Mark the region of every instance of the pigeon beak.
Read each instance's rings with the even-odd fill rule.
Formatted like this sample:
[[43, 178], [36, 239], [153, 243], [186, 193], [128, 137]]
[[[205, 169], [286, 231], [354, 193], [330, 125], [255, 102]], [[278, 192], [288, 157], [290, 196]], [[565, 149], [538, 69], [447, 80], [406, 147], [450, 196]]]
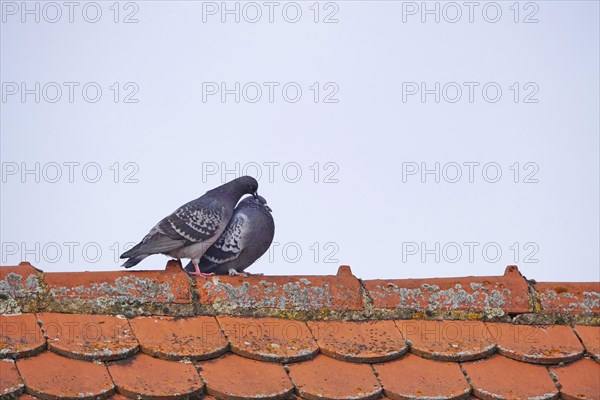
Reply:
[[255, 192], [251, 195], [255, 198], [253, 199], [257, 199], [258, 201], [258, 194], [259, 193]]

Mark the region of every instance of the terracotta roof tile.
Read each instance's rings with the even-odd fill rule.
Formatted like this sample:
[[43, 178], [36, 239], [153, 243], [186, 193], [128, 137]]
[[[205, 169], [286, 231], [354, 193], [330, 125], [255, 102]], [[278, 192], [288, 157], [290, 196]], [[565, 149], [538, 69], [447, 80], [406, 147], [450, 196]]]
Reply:
[[577, 334], [581, 340], [588, 353], [593, 356], [596, 360], [600, 362], [600, 327], [586, 326], [575, 326], [575, 330]]
[[116, 393], [110, 397], [110, 400], [124, 400], [128, 399], [128, 398], [120, 394]]
[[14, 358], [30, 356], [43, 350], [46, 345], [46, 342], [34, 314], [19, 314], [15, 315], [0, 315], [0, 357], [9, 357]]
[[[17, 398], [20, 400], [33, 400], [38, 399], [26, 393], [24, 393]], [[112, 396], [111, 398], [113, 398]]]
[[310, 321], [308, 325], [316, 338], [322, 353], [337, 359], [358, 362], [382, 362], [398, 358], [408, 351], [408, 346], [400, 333], [392, 321], [367, 321], [361, 322], [339, 321]]
[[84, 274], [75, 272], [67, 272], [45, 273], [43, 277], [53, 299], [58, 301], [65, 300], [78, 305], [85, 304], [86, 299], [96, 302], [100, 300], [111, 303], [120, 302], [183, 303], [191, 303], [191, 292], [187, 274], [180, 268], [178, 263], [170, 262], [165, 271], [125, 271], [103, 272], [88, 272]]
[[278, 364], [252, 360], [235, 355], [227, 355], [217, 359], [203, 362], [198, 364], [199, 371], [206, 384], [208, 394], [221, 398], [231, 400], [260, 398], [265, 400], [285, 398], [293, 392], [293, 387], [283, 367]]
[[216, 357], [225, 353], [229, 345], [218, 324], [214, 317], [204, 316], [179, 318], [164, 316], [155, 316], [151, 317], [138, 317], [130, 321], [132, 327], [140, 344], [141, 351], [150, 355], [169, 360], [179, 360], [185, 357], [196, 360], [202, 360]]
[[534, 285], [539, 295], [542, 309], [546, 312], [559, 312], [600, 313], [600, 282], [584, 282], [580, 283], [572, 282], [538, 282]]
[[91, 362], [71, 359], [47, 351], [33, 357], [17, 360], [17, 367], [24, 382], [28, 393], [37, 397], [48, 398], [79, 398], [84, 399], [105, 398], [114, 392], [114, 385], [105, 366]]
[[43, 329], [48, 341], [48, 347], [56, 353], [70, 357], [89, 360], [114, 360], [127, 357], [138, 351], [138, 343], [134, 336], [127, 320], [123, 317], [119, 318], [112, 316], [83, 314], [85, 315], [52, 313], [41, 313], [36, 316], [41, 321]]
[[289, 374], [301, 397], [309, 400], [324, 399], [332, 400], [341, 398], [350, 399], [375, 399], [379, 397], [382, 389], [370, 366], [363, 364], [352, 364], [336, 360], [320, 354], [313, 360], [289, 365]]
[[395, 322], [404, 337], [411, 345], [411, 352], [420, 356], [441, 361], [468, 361], [483, 358], [495, 352], [496, 344], [486, 327], [485, 323], [478, 321], [431, 321], [404, 320]]
[[492, 336], [497, 340], [499, 353], [507, 357], [522, 361], [543, 364], [554, 364], [572, 361], [582, 357], [584, 353], [584, 348], [571, 327], [562, 325], [542, 326], [521, 325], [497, 323], [487, 323], [488, 328]]
[[365, 280], [364, 284], [376, 308], [401, 308], [422, 312], [439, 310], [450, 311], [459, 310], [483, 313], [492, 309], [499, 309], [506, 313], [520, 313], [532, 311], [529, 301], [529, 290], [526, 282], [516, 267], [507, 267], [505, 274], [500, 276], [453, 278], [416, 279], [392, 280]]
[[140, 354], [125, 360], [115, 361], [108, 364], [108, 369], [119, 393], [130, 398], [140, 397], [146, 399], [169, 398], [183, 398], [190, 395], [202, 393], [203, 384], [193, 364], [157, 359], [144, 354]]
[[318, 353], [319, 349], [305, 322], [272, 318], [258, 318], [254, 319], [224, 316], [219, 316], [218, 320], [230, 343], [233, 352], [246, 357], [258, 360], [281, 362], [296, 362], [312, 358]]
[[469, 388], [480, 398], [556, 398], [560, 387], [562, 398], [599, 398], [594, 383], [598, 376], [600, 345], [600, 315], [594, 292], [596, 284], [551, 284], [556, 297], [539, 284], [528, 283], [515, 267], [509, 267], [504, 276], [406, 280], [359, 281], [347, 267], [340, 267], [337, 275], [322, 276], [238, 277], [221, 276], [206, 280], [189, 278], [177, 262], [170, 262], [164, 271], [124, 271], [105, 273], [45, 274], [28, 264], [0, 269], [0, 358], [17, 358], [15, 365], [11, 360], [0, 360], [0, 387], [25, 400], [32, 400], [21, 391], [46, 399], [76, 399], [80, 393], [85, 397], [174, 399], [188, 397], [207, 399], [308, 398], [379, 398], [384, 391], [387, 398], [474, 398]]
[[20, 394], [23, 390], [24, 386], [18, 371], [14, 362], [10, 360], [0, 360], [0, 397], [9, 396], [14, 397]]
[[408, 355], [399, 360], [373, 365], [383, 386], [385, 395], [392, 399], [461, 399], [470, 393], [471, 389], [460, 368], [459, 364], [452, 362], [441, 362], [424, 359], [414, 355]]
[[205, 306], [211, 306], [220, 312], [222, 304], [235, 309], [267, 309], [309, 311], [315, 309], [338, 311], [345, 310], [363, 310], [360, 282], [352, 275], [347, 268], [341, 268], [337, 275], [315, 276], [272, 276], [268, 277], [258, 276], [241, 277], [235, 276], [215, 276], [207, 280], [196, 277], [196, 283], [200, 296], [200, 303]]
[[[36, 296], [40, 290], [39, 277], [41, 271], [35, 268], [29, 262], [23, 262], [16, 266], [2, 266], [0, 269], [0, 295], [18, 298], [29, 296]], [[8, 311], [0, 308], [0, 313], [4, 313]]]
[[473, 387], [475, 396], [485, 400], [510, 399], [518, 398], [529, 399], [533, 398], [541, 400], [558, 398], [558, 391], [546, 368], [542, 366], [523, 363], [495, 354], [492, 358], [462, 364], [463, 368]]
[[560, 386], [561, 398], [566, 400], [587, 399], [600, 399], [600, 364], [597, 363], [587, 358], [575, 362], [562, 367], [550, 368], [550, 370], [557, 378]]

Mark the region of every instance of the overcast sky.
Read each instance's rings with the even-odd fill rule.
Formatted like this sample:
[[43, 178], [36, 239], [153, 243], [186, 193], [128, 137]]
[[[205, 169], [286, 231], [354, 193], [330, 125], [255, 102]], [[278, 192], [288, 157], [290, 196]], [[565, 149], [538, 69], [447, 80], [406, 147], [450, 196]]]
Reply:
[[[463, 3], [373, 1], [297, 2], [229, 2], [171, 1], [46, 3], [2, 1], [1, 36], [1, 218], [2, 266], [25, 260], [46, 271], [119, 270], [119, 254], [180, 205], [237, 176], [248, 173], [259, 179], [259, 191], [273, 209], [276, 232], [272, 249], [247, 271], [271, 274], [334, 274], [339, 264], [349, 264], [356, 276], [368, 279], [502, 274], [506, 265], [517, 264], [524, 275], [542, 281], [600, 281], [599, 239], [599, 2], [593, 1], [483, 2]], [[144, 260], [137, 269], [163, 269], [168, 258], [158, 254]]]

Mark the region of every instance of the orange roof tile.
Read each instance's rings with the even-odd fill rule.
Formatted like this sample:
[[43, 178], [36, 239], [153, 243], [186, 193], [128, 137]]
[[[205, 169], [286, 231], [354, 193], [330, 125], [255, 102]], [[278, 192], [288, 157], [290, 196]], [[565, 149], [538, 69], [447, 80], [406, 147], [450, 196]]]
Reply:
[[267, 400], [284, 398], [291, 394], [294, 388], [284, 368], [279, 364], [253, 360], [231, 354], [217, 359], [203, 362], [198, 364], [198, 368], [203, 379], [206, 384], [208, 393], [216, 397], [228, 400], [258, 398]]
[[438, 321], [416, 320], [395, 321], [402, 335], [410, 342], [412, 352], [424, 358], [447, 361], [466, 361], [480, 359], [493, 353], [496, 348], [496, 342], [491, 336], [485, 323], [478, 321]]
[[30, 356], [39, 352], [47, 345], [39, 326], [36, 321], [36, 316], [33, 314], [18, 314], [16, 315], [0, 315], [0, 356], [13, 358]]
[[574, 327], [577, 334], [581, 340], [587, 351], [591, 355], [598, 361], [600, 362], [600, 330], [595, 327], [589, 326], [578, 326], [580, 325]]
[[207, 280], [189, 278], [174, 261], [163, 271], [129, 271], [98, 273], [44, 273], [25, 263], [15, 267], [0, 267], [0, 396], [21, 399], [127, 398], [172, 399], [191, 397], [210, 399], [280, 399], [298, 397], [310, 399], [376, 399], [384, 396], [391, 399], [530, 398], [600, 399], [600, 310], [596, 302], [598, 293], [597, 284], [528, 283], [513, 266], [502, 276], [408, 280], [359, 281], [346, 266], [331, 276], [243, 277], [218, 276]]
[[555, 364], [577, 360], [583, 356], [584, 349], [571, 327], [562, 325], [546, 326], [538, 326], [497, 323], [498, 324], [487, 324], [498, 344], [498, 352], [503, 355], [521, 361], [542, 364]]
[[484, 400], [511, 399], [557, 399], [558, 390], [545, 367], [519, 362], [499, 355], [495, 355], [488, 359], [471, 362], [463, 364], [463, 368], [473, 387], [473, 394], [477, 397]]
[[458, 363], [433, 361], [410, 354], [401, 359], [386, 363], [373, 365], [384, 387], [384, 392], [386, 396], [392, 399], [437, 398], [449, 399], [462, 398], [470, 393], [471, 389]]
[[342, 398], [349, 399], [364, 399], [369, 400], [378, 398], [383, 389], [373, 372], [371, 366], [364, 364], [353, 364], [344, 362], [322, 355], [318, 355], [313, 360], [289, 365], [290, 377], [294, 383], [300, 396], [308, 400], [325, 399], [333, 400]]
[[83, 314], [79, 315], [55, 313], [40, 313], [36, 316], [41, 323], [50, 349], [56, 353], [74, 358], [105, 361], [125, 358], [135, 353], [138, 348], [138, 343], [126, 319], [112, 316]]
[[516, 267], [510, 265], [503, 276], [452, 278], [417, 279], [395, 280], [366, 280], [364, 284], [377, 308], [402, 308], [422, 312], [441, 310], [451, 311], [460, 310], [478, 312], [483, 312], [487, 309], [500, 309], [507, 313], [514, 313], [527, 312], [531, 310], [529, 300], [527, 282], [523, 278]]
[[264, 318], [249, 320], [244, 318], [225, 316], [219, 316], [218, 320], [231, 345], [231, 351], [242, 356], [258, 360], [285, 362], [296, 362], [312, 358], [319, 350], [314, 338], [305, 323], [300, 321], [284, 320], [273, 318]]
[[339, 274], [332, 276], [272, 276], [268, 277], [258, 276], [243, 277], [239, 276], [216, 276], [208, 280], [194, 276], [200, 297], [200, 305], [212, 307], [219, 311], [222, 306], [232, 307], [238, 309], [268, 309], [309, 311], [318, 308], [332, 311], [359, 310], [363, 309], [362, 297], [360, 291], [361, 287], [357, 278], [352, 275], [349, 269], [340, 268]]
[[568, 400], [575, 399], [600, 399], [600, 386], [598, 382], [600, 379], [600, 364], [588, 359], [583, 360], [563, 366], [550, 368], [550, 370], [556, 377], [560, 385], [561, 393], [561, 397]]
[[163, 303], [185, 303], [191, 300], [191, 292], [186, 273], [182, 274], [182, 269], [175, 263], [169, 263], [165, 271], [125, 271], [103, 272], [86, 272], [85, 274], [76, 272], [57, 272], [44, 274], [44, 281], [55, 300], [73, 300], [102, 299], [107, 301], [128, 300], [149, 301]]
[[24, 385], [15, 364], [13, 360], [0, 360], [0, 397], [9, 396], [13, 396], [19, 393], [24, 389]]
[[27, 393], [41, 398], [70, 398], [93, 399], [97, 397], [106, 397], [114, 392], [114, 385], [105, 365], [92, 362], [78, 360], [58, 355], [49, 350], [41, 354], [31, 357], [17, 360], [16, 365], [26, 387]]
[[180, 360], [186, 358], [197, 360], [201, 360], [213, 358], [223, 354], [227, 351], [229, 344], [214, 317], [204, 316], [185, 318], [179, 318], [167, 316], [154, 316], [150, 317], [137, 317], [129, 321], [139, 342], [141, 351], [149, 355], [169, 360]]
[[393, 321], [365, 321], [361, 322], [345, 321], [310, 321], [308, 324], [318, 343], [322, 353], [337, 359], [358, 362], [382, 362], [398, 358], [408, 351], [408, 347], [400, 332], [395, 327]]
[[580, 283], [572, 282], [537, 282], [535, 287], [540, 297], [542, 310], [549, 312], [565, 312], [569, 313], [576, 312], [592, 312], [596, 313], [600, 312], [600, 282], [584, 282]]
[[[20, 400], [35, 400], [36, 398], [30, 395], [25, 393], [26, 394], [22, 394], [17, 398]], [[112, 396], [111, 399], [116, 400], [119, 396], [118, 394]]]
[[182, 397], [201, 393], [203, 389], [203, 384], [194, 367], [191, 363], [187, 364], [173, 361], [168, 361], [142, 354], [138, 354], [131, 358], [123, 360], [110, 362], [107, 368], [119, 393], [125, 396], [133, 398], [139, 396], [143, 398], [165, 398]]

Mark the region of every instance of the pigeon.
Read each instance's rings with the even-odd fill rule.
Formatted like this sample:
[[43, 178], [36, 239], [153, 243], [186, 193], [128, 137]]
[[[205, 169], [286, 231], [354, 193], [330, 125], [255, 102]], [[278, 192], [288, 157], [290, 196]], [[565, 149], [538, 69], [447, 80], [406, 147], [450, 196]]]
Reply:
[[207, 192], [202, 196], [180, 207], [153, 227], [140, 243], [122, 254], [119, 258], [128, 259], [122, 266], [126, 268], [131, 268], [150, 255], [155, 254], [164, 254], [179, 259], [189, 257], [194, 268], [192, 275], [205, 276], [200, 271], [198, 263], [202, 256], [221, 235], [232, 218], [235, 206], [242, 196], [250, 193], [255, 199], [257, 196], [258, 182], [250, 176], [242, 176]]
[[[247, 197], [241, 201], [235, 209], [233, 217], [223, 233], [219, 238], [207, 251], [201, 259], [199, 263], [200, 270], [207, 275], [215, 274], [222, 275], [226, 274], [246, 276], [250, 274], [242, 272], [266, 252], [273, 240], [275, 227], [271, 208], [266, 204], [266, 200], [261, 196]], [[194, 266], [190, 262], [186, 267], [186, 271], [194, 271]]]

